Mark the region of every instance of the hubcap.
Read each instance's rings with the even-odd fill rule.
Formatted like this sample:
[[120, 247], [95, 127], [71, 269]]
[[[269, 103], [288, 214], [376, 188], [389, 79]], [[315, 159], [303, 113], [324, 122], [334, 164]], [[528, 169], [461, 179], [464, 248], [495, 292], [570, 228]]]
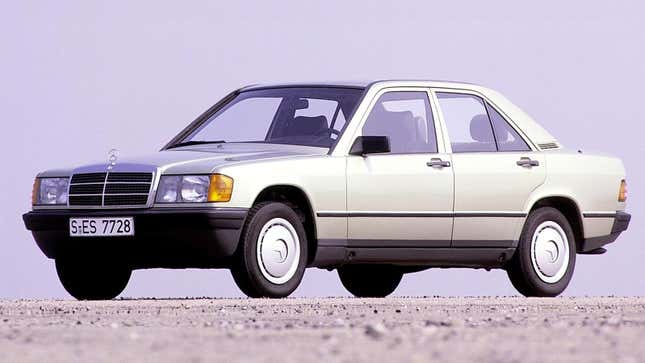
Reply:
[[545, 221], [538, 226], [533, 235], [531, 246], [531, 257], [534, 270], [542, 281], [549, 283], [556, 283], [563, 277], [567, 270], [569, 262], [569, 246], [567, 237], [563, 229], [556, 222], [550, 221]]
[[261, 273], [266, 279], [275, 284], [283, 284], [290, 280], [294, 275], [298, 267], [300, 252], [300, 245], [298, 236], [294, 228], [289, 221], [282, 218], [274, 218], [267, 222], [262, 228], [259, 235], [257, 243], [257, 257]]

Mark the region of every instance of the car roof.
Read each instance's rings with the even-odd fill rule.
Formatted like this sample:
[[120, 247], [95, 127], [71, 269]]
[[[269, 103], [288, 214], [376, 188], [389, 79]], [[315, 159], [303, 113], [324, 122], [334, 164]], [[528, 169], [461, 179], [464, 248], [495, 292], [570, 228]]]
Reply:
[[376, 79], [372, 80], [357, 80], [335, 81], [321, 81], [299, 82], [269, 83], [253, 84], [242, 87], [242, 90], [249, 90], [271, 88], [302, 87], [332, 87], [355, 88], [359, 88], [363, 89], [376, 84], [383, 83], [399, 83], [402, 85], [411, 85], [415, 84], [422, 85], [431, 85], [437, 87], [466, 85], [471, 86], [475, 84], [471, 83], [458, 81], [434, 80], [407, 79]]

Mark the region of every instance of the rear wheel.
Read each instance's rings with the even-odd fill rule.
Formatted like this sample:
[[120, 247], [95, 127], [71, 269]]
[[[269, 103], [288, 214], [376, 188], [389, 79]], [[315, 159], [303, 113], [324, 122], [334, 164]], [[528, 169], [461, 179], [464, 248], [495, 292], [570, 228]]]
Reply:
[[563, 292], [570, 282], [575, 267], [576, 251], [575, 241], [572, 229], [565, 216], [556, 209], [549, 207], [544, 207], [531, 212], [527, 219], [519, 242], [518, 249], [507, 267], [507, 272], [513, 286], [522, 294], [526, 296], [549, 297], [556, 296]]
[[403, 274], [400, 270], [393, 266], [385, 265], [362, 265], [347, 265], [339, 268], [338, 272], [341, 282], [346, 289], [356, 297], [385, 297], [392, 293], [398, 286], [402, 278]]
[[249, 297], [267, 297], [276, 298], [288, 296], [298, 287], [302, 279], [306, 267], [307, 243], [305, 231], [301, 220], [296, 212], [286, 204], [275, 202], [263, 202], [253, 207], [250, 211], [244, 228], [235, 262], [231, 270], [233, 278], [240, 289]]
[[131, 269], [125, 266], [106, 262], [88, 261], [81, 258], [58, 258], [56, 261], [56, 268], [59, 279], [67, 292], [75, 298], [79, 300], [109, 300], [115, 298], [124, 290], [128, 283], [131, 275]]

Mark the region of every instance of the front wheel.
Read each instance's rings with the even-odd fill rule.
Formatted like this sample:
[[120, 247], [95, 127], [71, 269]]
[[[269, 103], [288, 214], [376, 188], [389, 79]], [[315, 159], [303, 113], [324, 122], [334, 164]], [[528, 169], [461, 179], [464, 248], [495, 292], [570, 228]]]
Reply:
[[385, 265], [359, 265], [349, 265], [343, 266], [338, 269], [338, 274], [343, 285], [350, 293], [357, 297], [385, 297], [392, 293], [398, 286], [402, 278], [403, 274], [400, 270], [393, 266]]
[[573, 274], [576, 256], [576, 246], [572, 229], [565, 216], [556, 209], [549, 207], [542, 207], [530, 213], [525, 224], [516, 252], [506, 269], [511, 282], [520, 293], [528, 297], [551, 297], [559, 295], [568, 286]]
[[109, 300], [115, 298], [124, 290], [128, 283], [131, 276], [131, 269], [125, 266], [108, 262], [87, 261], [81, 258], [58, 258], [56, 261], [56, 268], [59, 279], [67, 292], [78, 300]]
[[245, 224], [235, 262], [231, 269], [232, 276], [240, 289], [249, 297], [267, 297], [274, 298], [285, 297], [292, 293], [299, 285], [303, 277], [306, 266], [307, 250], [307, 243], [305, 229], [297, 213], [287, 205], [279, 202], [264, 202], [255, 206], [250, 210]]

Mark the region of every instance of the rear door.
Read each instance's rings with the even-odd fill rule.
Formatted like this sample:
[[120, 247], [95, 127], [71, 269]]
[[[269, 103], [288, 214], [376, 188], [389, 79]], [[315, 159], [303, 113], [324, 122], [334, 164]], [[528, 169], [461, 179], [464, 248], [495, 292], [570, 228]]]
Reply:
[[449, 90], [435, 90], [436, 99], [440, 109], [441, 117], [446, 127], [452, 153], [452, 160], [455, 177], [454, 224], [452, 239], [452, 247], [505, 247], [514, 246], [518, 237], [518, 232], [526, 217], [524, 206], [531, 192], [545, 181], [546, 174], [543, 153], [534, 151], [516, 128], [489, 102], [479, 95], [473, 92]]

